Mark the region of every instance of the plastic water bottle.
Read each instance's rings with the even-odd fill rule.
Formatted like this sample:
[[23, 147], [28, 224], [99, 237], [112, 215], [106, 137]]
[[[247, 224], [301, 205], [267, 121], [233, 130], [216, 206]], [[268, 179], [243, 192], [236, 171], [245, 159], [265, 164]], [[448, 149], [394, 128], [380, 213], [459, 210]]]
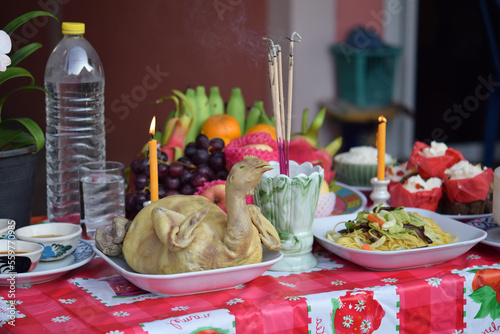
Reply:
[[62, 27], [63, 39], [59, 42], [52, 52], [48, 60], [45, 71], [45, 87], [49, 93], [46, 97], [46, 162], [47, 184], [47, 214], [50, 222], [80, 222], [80, 189], [78, 177], [78, 168], [81, 163], [92, 161], [105, 161], [104, 92], [105, 81], [102, 65], [99, 57], [95, 50], [84, 37], [85, 27], [83, 23], [63, 22]]

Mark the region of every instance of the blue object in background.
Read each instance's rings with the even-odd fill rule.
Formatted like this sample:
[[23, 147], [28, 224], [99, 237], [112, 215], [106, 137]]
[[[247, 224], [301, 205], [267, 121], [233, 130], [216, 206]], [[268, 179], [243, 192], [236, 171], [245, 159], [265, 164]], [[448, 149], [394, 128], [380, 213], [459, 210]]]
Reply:
[[346, 39], [345, 43], [353, 47], [360, 49], [369, 49], [382, 48], [386, 47], [385, 43], [382, 41], [375, 31], [359, 26], [352, 29], [348, 35], [347, 39]]
[[[500, 122], [500, 91], [496, 88], [488, 98], [486, 111], [483, 140], [484, 147], [483, 156], [483, 166], [493, 167], [494, 161], [494, 149], [495, 143], [498, 133], [498, 129]], [[490, 16], [486, 0], [480, 0], [479, 4], [483, 15], [492, 57], [494, 69], [493, 79], [496, 83], [500, 78], [500, 58], [498, 46], [491, 17]], [[494, 0], [494, 7], [498, 10], [500, 10], [500, 0]]]

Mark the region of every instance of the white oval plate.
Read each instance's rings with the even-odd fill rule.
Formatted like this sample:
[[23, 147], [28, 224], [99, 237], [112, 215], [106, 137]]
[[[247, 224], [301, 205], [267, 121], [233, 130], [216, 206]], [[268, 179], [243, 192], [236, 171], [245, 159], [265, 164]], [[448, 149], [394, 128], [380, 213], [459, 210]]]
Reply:
[[0, 274], [0, 286], [8, 286], [15, 281], [15, 285], [34, 284], [47, 282], [57, 278], [69, 271], [80, 267], [91, 261], [95, 255], [92, 245], [87, 242], [80, 239], [74, 252], [70, 255], [60, 260], [51, 262], [40, 262], [34, 270], [28, 273], [10, 274]]
[[337, 231], [346, 227], [343, 223], [335, 227], [338, 223], [356, 219], [357, 214], [316, 218], [313, 224], [313, 234], [318, 242], [329, 251], [343, 258], [366, 268], [374, 270], [399, 270], [436, 264], [445, 262], [465, 253], [476, 244], [486, 238], [487, 234], [485, 231], [479, 229], [428, 210], [413, 208], [405, 208], [406, 211], [416, 212], [425, 217], [433, 219], [445, 232], [449, 231], [451, 235], [457, 236], [458, 240], [452, 244], [397, 251], [371, 251], [354, 249], [343, 246], [326, 238], [326, 232], [336, 228]]
[[228, 289], [246, 283], [258, 277], [283, 257], [282, 252], [272, 252], [263, 247], [263, 259], [261, 263], [195, 272], [163, 275], [143, 274], [138, 273], [131, 268], [123, 258], [117, 257], [109, 257], [104, 254], [94, 247], [95, 252], [100, 256], [126, 279], [141, 289], [154, 293], [170, 296], [186, 295]]

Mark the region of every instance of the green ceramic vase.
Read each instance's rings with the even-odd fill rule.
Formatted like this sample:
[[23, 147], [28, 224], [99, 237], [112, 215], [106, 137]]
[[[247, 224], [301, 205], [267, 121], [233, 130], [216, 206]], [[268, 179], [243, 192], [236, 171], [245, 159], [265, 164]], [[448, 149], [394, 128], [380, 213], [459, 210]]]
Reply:
[[284, 258], [274, 265], [270, 270], [279, 271], [301, 271], [314, 268], [318, 262], [311, 252], [314, 239], [312, 232], [312, 226], [316, 210], [321, 186], [324, 175], [324, 169], [320, 166], [314, 166], [309, 162], [299, 165], [294, 161], [290, 161], [289, 176], [280, 174], [279, 162], [271, 161], [271, 165], [274, 169], [263, 174], [259, 185], [254, 190], [254, 198], [256, 205], [260, 207], [262, 213], [274, 226], [280, 237]]

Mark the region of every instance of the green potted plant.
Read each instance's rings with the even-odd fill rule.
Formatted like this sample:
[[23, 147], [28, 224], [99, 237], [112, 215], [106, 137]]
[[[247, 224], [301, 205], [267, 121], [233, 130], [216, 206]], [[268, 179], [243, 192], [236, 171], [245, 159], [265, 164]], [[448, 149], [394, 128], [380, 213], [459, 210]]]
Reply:
[[44, 133], [38, 124], [31, 119], [23, 117], [2, 119], [2, 108], [10, 95], [21, 91], [34, 89], [46, 92], [44, 88], [35, 84], [34, 78], [29, 71], [17, 65], [25, 58], [43, 46], [39, 43], [31, 43], [19, 49], [11, 55], [7, 55], [11, 50], [11, 44], [10, 37], [17, 28], [33, 18], [41, 16], [49, 16], [56, 19], [52, 14], [44, 11], [32, 11], [18, 17], [6, 25], [0, 32], [0, 85], [9, 80], [15, 79], [16, 81], [28, 79], [28, 83], [13, 89], [0, 98], [0, 218], [9, 218], [16, 221], [16, 227], [30, 224], [34, 187], [34, 183], [38, 152], [43, 148], [45, 140]]

